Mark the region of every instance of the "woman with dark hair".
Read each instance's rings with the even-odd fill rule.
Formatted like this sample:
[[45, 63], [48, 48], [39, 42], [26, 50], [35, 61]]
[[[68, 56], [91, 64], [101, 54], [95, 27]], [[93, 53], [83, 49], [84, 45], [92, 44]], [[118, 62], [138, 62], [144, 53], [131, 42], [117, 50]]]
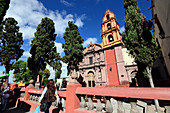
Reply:
[[47, 103], [47, 110], [46, 108], [45, 113], [49, 113], [49, 109], [52, 103], [53, 102], [54, 102], [56, 98], [55, 95], [55, 85], [53, 79], [50, 79], [47, 86], [47, 90], [41, 102], [43, 103]]

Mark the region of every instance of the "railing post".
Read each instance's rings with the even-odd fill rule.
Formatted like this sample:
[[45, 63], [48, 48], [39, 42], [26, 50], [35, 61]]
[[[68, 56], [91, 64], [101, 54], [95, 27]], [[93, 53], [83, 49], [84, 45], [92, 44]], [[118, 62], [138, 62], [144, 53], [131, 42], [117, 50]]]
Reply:
[[31, 80], [30, 81], [29, 87], [28, 85], [25, 89], [25, 93], [24, 100], [28, 100], [30, 98], [30, 94], [27, 92], [31, 89], [35, 89], [35, 87], [31, 84], [35, 81]]
[[67, 85], [66, 98], [66, 113], [74, 113], [74, 110], [78, 108], [80, 108], [80, 101], [76, 94], [76, 90], [78, 87], [82, 87], [81, 84], [69, 84]]
[[10, 89], [12, 89], [12, 91], [16, 88], [18, 88], [18, 84], [16, 83], [16, 79], [14, 77], [13, 82], [10, 86]]

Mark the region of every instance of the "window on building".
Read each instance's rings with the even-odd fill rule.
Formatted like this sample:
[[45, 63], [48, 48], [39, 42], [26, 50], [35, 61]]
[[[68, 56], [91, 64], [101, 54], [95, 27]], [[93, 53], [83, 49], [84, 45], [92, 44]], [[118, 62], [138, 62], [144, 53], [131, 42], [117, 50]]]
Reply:
[[90, 71], [88, 73], [88, 87], [95, 87], [94, 72]]
[[106, 16], [108, 21], [110, 18], [109, 14]]
[[89, 63], [92, 64], [93, 64], [93, 57], [89, 57]]
[[88, 87], [95, 87], [95, 81], [88, 81]]
[[109, 22], [107, 25], [108, 30], [111, 29], [111, 24]]
[[115, 41], [113, 39], [113, 36], [111, 35], [108, 36], [109, 42]]

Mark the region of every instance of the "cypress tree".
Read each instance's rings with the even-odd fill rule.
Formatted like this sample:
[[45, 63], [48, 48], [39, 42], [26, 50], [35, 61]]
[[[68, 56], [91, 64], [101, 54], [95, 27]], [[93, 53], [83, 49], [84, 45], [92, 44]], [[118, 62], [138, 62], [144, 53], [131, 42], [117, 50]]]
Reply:
[[78, 66], [79, 62], [81, 62], [83, 58], [84, 54], [83, 53], [83, 46], [82, 44], [84, 40], [81, 36], [79, 32], [78, 33], [78, 29], [77, 25], [73, 24], [70, 20], [68, 23], [68, 27], [65, 30], [64, 36], [63, 37], [65, 41], [65, 44], [62, 44], [62, 48], [64, 48], [65, 56], [63, 56], [62, 60], [64, 63], [68, 63], [67, 70], [68, 68], [68, 75], [70, 72], [70, 70], [74, 68], [76, 70], [78, 70]]
[[4, 16], [5, 16], [7, 10], [8, 10], [10, 2], [10, 0], [0, 0], [0, 25], [2, 21]]
[[13, 18], [9, 17], [10, 18], [7, 18], [1, 23], [0, 28], [0, 43], [1, 41], [0, 48], [0, 56], [1, 56], [0, 58], [1, 66], [3, 65], [5, 66], [6, 74], [9, 74], [10, 69], [11, 71], [12, 65], [12, 64], [20, 58], [23, 54], [24, 50], [20, 48], [23, 43], [23, 39], [22, 34], [23, 33], [19, 32], [19, 26], [17, 26], [18, 22]]
[[56, 83], [58, 78], [59, 79], [62, 72], [61, 70], [62, 66], [62, 65], [60, 61], [61, 59], [59, 54], [59, 52], [57, 56], [51, 64], [50, 63], [51, 68], [52, 66], [55, 72], [55, 81]]
[[[123, 34], [123, 40], [125, 45], [129, 51], [130, 54], [134, 57], [138, 67], [138, 71], [137, 76], [138, 84], [144, 83], [142, 86], [146, 83], [142, 80], [141, 81], [141, 77], [145, 76], [145, 78], [149, 78], [150, 85], [153, 89], [154, 86], [151, 73], [151, 70], [148, 68], [151, 67], [156, 59], [160, 54], [160, 50], [157, 46], [155, 40], [153, 39], [151, 31], [152, 23], [151, 21], [147, 21], [146, 18], [147, 17], [142, 16], [136, 0], [124, 0], [124, 7], [126, 10], [125, 28], [125, 32]], [[155, 105], [158, 113], [160, 113], [158, 100], [155, 99]]]
[[158, 56], [159, 56], [160, 52], [160, 51], [156, 44], [154, 39], [153, 39], [151, 31], [152, 23], [151, 21], [147, 21], [146, 18], [147, 17], [142, 16], [141, 12], [139, 8], [136, 0], [124, 0], [124, 7], [126, 10], [125, 28], [125, 32], [123, 34], [123, 41], [130, 54], [135, 58], [135, 62], [137, 63], [138, 67], [138, 75], [142, 75], [146, 77], [146, 78], [148, 77], [148, 73], [146, 70], [147, 66], [151, 67]]
[[35, 33], [34, 32], [35, 37], [32, 41], [31, 47], [30, 51], [31, 57], [28, 58], [28, 65], [29, 69], [33, 71], [34, 82], [36, 82], [38, 73], [41, 70], [39, 69], [43, 70], [45, 69], [47, 64], [49, 64], [49, 65], [54, 62], [54, 59], [58, 58], [58, 54], [59, 55], [57, 52], [54, 41], [56, 40], [56, 35], [58, 34], [55, 34], [55, 29], [53, 20], [52, 20], [49, 18], [46, 17], [42, 19], [40, 24], [39, 24]]

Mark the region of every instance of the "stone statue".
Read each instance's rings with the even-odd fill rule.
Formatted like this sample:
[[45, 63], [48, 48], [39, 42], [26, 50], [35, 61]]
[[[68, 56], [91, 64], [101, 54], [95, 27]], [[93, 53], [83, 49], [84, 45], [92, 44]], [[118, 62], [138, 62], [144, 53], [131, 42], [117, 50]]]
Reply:
[[70, 75], [72, 80], [71, 80], [70, 84], [79, 84], [77, 80], [78, 76], [77, 72], [75, 72], [75, 70], [70, 74], [72, 75]]
[[34, 84], [34, 80], [32, 79], [28, 82], [31, 83], [27, 86], [30, 87], [34, 87], [33, 82]]

